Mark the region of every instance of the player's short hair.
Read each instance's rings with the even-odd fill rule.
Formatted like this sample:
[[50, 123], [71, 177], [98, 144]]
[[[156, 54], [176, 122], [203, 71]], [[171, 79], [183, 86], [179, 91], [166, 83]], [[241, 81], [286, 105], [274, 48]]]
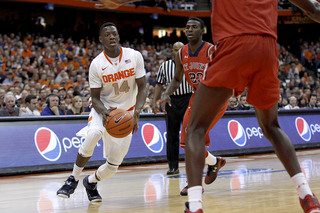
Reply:
[[107, 22], [103, 24], [100, 28], [99, 34], [101, 35], [103, 28], [110, 26], [112, 26], [116, 27], [116, 25], [110, 22]]
[[204, 21], [203, 23], [202, 19], [195, 17], [190, 17], [188, 21], [191, 20], [193, 20], [199, 22], [200, 24], [201, 29], [204, 29]]

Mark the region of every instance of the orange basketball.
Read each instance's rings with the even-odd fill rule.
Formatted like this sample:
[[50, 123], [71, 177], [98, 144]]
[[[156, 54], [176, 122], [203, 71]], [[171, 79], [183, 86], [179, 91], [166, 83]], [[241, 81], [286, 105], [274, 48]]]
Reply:
[[128, 111], [121, 109], [116, 109], [112, 111], [111, 111], [109, 117], [108, 115], [107, 120], [105, 124], [105, 127], [108, 133], [112, 136], [116, 138], [122, 138], [128, 136], [133, 130], [134, 124], [134, 120], [132, 116]]

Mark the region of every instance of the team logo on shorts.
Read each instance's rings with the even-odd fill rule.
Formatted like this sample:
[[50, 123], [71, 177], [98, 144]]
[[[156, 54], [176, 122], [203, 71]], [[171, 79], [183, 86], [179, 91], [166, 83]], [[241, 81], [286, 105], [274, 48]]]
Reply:
[[35, 143], [36, 146], [38, 151], [46, 160], [51, 161], [55, 161], [59, 159], [61, 154], [61, 147], [59, 139], [53, 131], [47, 128], [43, 127], [42, 127], [38, 129], [37, 130], [34, 137]]
[[238, 145], [239, 146], [244, 146], [246, 144], [246, 140], [247, 140], [245, 132], [242, 126], [238, 121], [234, 120], [230, 120], [228, 123], [228, 131], [230, 136], [234, 143]]
[[150, 123], [147, 123], [143, 125], [141, 129], [141, 135], [143, 140], [145, 144], [152, 152], [157, 153], [161, 152], [163, 148], [163, 139], [161, 134], [157, 127]]
[[296, 129], [301, 138], [305, 141], [309, 141], [311, 138], [311, 133], [308, 123], [301, 117], [297, 117], [295, 121], [295, 123]]

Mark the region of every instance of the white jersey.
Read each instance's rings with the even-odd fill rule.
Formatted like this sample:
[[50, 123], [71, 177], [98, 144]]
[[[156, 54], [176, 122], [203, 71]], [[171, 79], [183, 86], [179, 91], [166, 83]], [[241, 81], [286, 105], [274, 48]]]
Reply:
[[108, 56], [106, 55], [104, 51], [100, 53], [97, 57], [93, 59], [89, 69], [89, 82], [90, 88], [101, 88], [100, 99], [107, 108], [111, 107], [115, 107], [127, 110], [131, 108], [135, 105], [136, 101], [136, 96], [138, 91], [137, 86], [135, 80], [144, 76], [145, 76], [144, 61], [141, 53], [133, 49], [120, 47], [121, 52], [119, 58], [116, 62], [112, 62]]

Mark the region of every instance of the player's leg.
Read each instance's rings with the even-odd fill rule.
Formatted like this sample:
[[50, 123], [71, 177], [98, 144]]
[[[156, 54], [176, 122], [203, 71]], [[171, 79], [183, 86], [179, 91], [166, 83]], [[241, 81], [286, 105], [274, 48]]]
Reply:
[[70, 194], [74, 193], [74, 191], [78, 184], [79, 178], [79, 177], [87, 162], [91, 157], [93, 153], [95, 147], [97, 143], [100, 139], [102, 135], [105, 130], [102, 124], [102, 116], [97, 113], [93, 108], [90, 113], [89, 118], [91, 117], [90, 121], [88, 124], [88, 130], [84, 141], [79, 149], [77, 156], [76, 161], [74, 165], [72, 173], [65, 182], [65, 184], [57, 191], [57, 195], [64, 198], [69, 198]]
[[[219, 170], [226, 164], [226, 160], [222, 157], [216, 157], [214, 156], [206, 150], [208, 154], [207, 155], [205, 159], [205, 160], [208, 165], [207, 172], [204, 183], [209, 184], [210, 184], [214, 182], [216, 179], [218, 175]], [[210, 146], [210, 141], [209, 132], [222, 117], [227, 109], [228, 101], [226, 101], [226, 102], [217, 115], [211, 124], [208, 130], [207, 131], [205, 141], [205, 146], [208, 147]]]
[[291, 177], [298, 173], [302, 172], [301, 171], [295, 152], [294, 148], [290, 140], [280, 127], [278, 121], [278, 108], [276, 103], [274, 106], [269, 109], [262, 110], [256, 109], [256, 115], [260, 126], [264, 135], [272, 144], [274, 148], [275, 152], [282, 163]]
[[208, 129], [213, 121], [227, 101], [232, 94], [233, 90], [221, 87], [208, 87], [200, 83], [195, 95], [193, 102], [191, 115], [189, 123], [187, 128], [186, 151], [186, 169], [189, 188], [188, 190], [189, 210], [192, 212], [196, 212], [197, 210], [202, 208], [202, 176], [205, 159], [203, 154], [205, 151], [205, 136]]
[[85, 187], [87, 194], [89, 200], [93, 202], [98, 202], [103, 201], [97, 189], [97, 182], [111, 177], [115, 174], [119, 166], [122, 162], [129, 149], [132, 137], [132, 133], [123, 138], [115, 138], [111, 136], [105, 130], [103, 136], [104, 150], [104, 156], [106, 159], [106, 163], [100, 166], [93, 174], [89, 175], [83, 180], [83, 184]]
[[[319, 211], [312, 211], [315, 212], [320, 212], [320, 207], [319, 203], [317, 199], [313, 194], [304, 175], [301, 170], [293, 145], [290, 139], [280, 127], [278, 121], [278, 108], [277, 103], [269, 109], [260, 110], [256, 108], [256, 113], [258, 121], [264, 135], [272, 144], [274, 148], [276, 154], [284, 166], [291, 178], [298, 192], [300, 199], [301, 205], [305, 212], [309, 212], [313, 209]], [[308, 205], [305, 203], [308, 202]]]

